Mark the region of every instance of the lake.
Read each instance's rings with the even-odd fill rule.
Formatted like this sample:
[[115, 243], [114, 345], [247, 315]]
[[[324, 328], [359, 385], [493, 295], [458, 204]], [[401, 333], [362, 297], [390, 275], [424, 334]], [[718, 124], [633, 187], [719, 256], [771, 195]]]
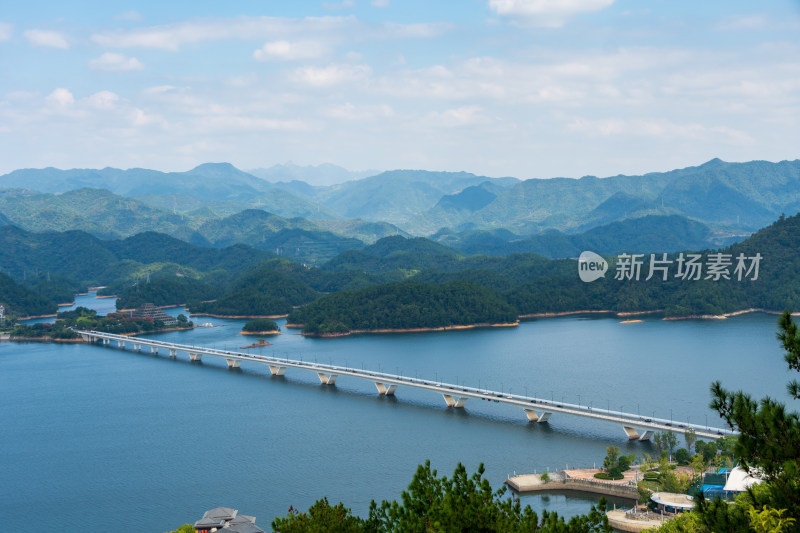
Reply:
[[[0, 384], [5, 397], [1, 406], [0, 516], [21, 518], [14, 523], [22, 532], [79, 529], [86, 531], [166, 531], [196, 520], [210, 507], [227, 506], [257, 517], [257, 524], [267, 531], [273, 516], [285, 514], [290, 506], [304, 510], [324, 495], [364, 516], [371, 500], [396, 499], [409, 483], [417, 466], [428, 458], [441, 474], [450, 475], [459, 461], [473, 472], [482, 461], [493, 487], [498, 488], [509, 475], [602, 464], [606, 446], [616, 444], [626, 453], [653, 453], [650, 443], [629, 442], [618, 425], [555, 414], [548, 424], [528, 423], [522, 409], [472, 399], [463, 410], [448, 408], [439, 394], [400, 387], [394, 397], [380, 397], [370, 382], [340, 376], [335, 387], [323, 386], [311, 372], [288, 369], [285, 377], [272, 377], [265, 366], [245, 362], [240, 370], [228, 370], [225, 361], [208, 356], [198, 365], [181, 352], [178, 359], [96, 346], [0, 342]], [[291, 329], [268, 339], [274, 345], [247, 351], [398, 373], [689, 422], [720, 426], [722, 422], [708, 409], [710, 381], [721, 380], [726, 387], [791, 402], [784, 391], [789, 375], [775, 336], [777, 316], [751, 314], [718, 321], [664, 321], [653, 318], [626, 325], [613, 318], [566, 317], [523, 322], [519, 327], [416, 334], [366, 335], [332, 339], [304, 338]], [[217, 327], [153, 335], [165, 341], [237, 349], [254, 341], [238, 334], [244, 321], [193, 317], [196, 323], [213, 322]], [[586, 512], [593, 498], [552, 494], [522, 497], [523, 503], [569, 515]], [[113, 310], [113, 300], [99, 300], [81, 296], [76, 303]]]

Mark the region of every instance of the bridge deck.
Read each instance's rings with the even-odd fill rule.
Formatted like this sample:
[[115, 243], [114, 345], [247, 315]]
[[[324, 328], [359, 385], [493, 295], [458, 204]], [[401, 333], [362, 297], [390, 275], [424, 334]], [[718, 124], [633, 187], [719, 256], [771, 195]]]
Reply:
[[[373, 381], [381, 394], [394, 394], [395, 388], [400, 385], [442, 393], [449, 406], [462, 407], [468, 398], [475, 398], [513, 405], [525, 409], [530, 420], [546, 422], [551, 413], [561, 413], [622, 424], [631, 439], [639, 438], [636, 427], [651, 431], [670, 431], [683, 434], [693, 429], [698, 437], [714, 439], [727, 435], [738, 434], [731, 430], [686, 423], [634, 414], [519, 395], [443, 382], [348, 367], [269, 356], [265, 356], [212, 348], [172, 343], [151, 339], [91, 331], [75, 331], [86, 340], [94, 341], [117, 342], [123, 349], [126, 343], [168, 349], [172, 355], [179, 351], [191, 354], [201, 354], [225, 358], [230, 366], [238, 366], [243, 361], [253, 362], [277, 368], [296, 368], [316, 372], [323, 384], [333, 384], [338, 376], [346, 376]], [[647, 430], [640, 440], [646, 440], [649, 436]]]

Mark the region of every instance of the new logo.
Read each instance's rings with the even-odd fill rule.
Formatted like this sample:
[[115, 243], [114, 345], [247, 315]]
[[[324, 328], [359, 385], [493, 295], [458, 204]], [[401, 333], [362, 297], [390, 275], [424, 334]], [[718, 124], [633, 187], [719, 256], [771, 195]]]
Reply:
[[604, 258], [594, 252], [588, 251], [583, 251], [578, 260], [578, 271], [580, 279], [584, 282], [591, 282], [603, 277], [608, 269], [608, 264]]

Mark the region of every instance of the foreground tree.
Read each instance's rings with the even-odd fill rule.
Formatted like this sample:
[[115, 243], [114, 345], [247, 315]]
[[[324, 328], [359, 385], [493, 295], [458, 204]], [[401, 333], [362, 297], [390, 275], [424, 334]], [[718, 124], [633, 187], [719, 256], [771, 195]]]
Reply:
[[692, 447], [694, 446], [697, 441], [697, 437], [696, 433], [694, 429], [688, 429], [684, 435], [686, 444], [686, 448], [691, 456], [692, 451]]
[[[747, 531], [800, 532], [800, 418], [796, 412], [787, 412], [784, 404], [767, 397], [755, 402], [747, 393], [726, 391], [718, 381], [711, 385], [712, 399], [711, 405], [729, 425], [741, 434], [737, 439], [720, 439], [721, 450], [732, 446], [735, 457], [739, 457], [740, 465], [765, 480], [737, 497], [735, 504], [731, 505], [721, 500], [708, 501], [700, 496], [691, 527], [684, 529], [666, 529], [662, 531], [693, 531], [718, 533]], [[780, 318], [777, 337], [786, 351], [785, 360], [791, 370], [800, 371], [800, 333], [787, 310]], [[787, 385], [788, 394], [795, 399], [800, 399], [800, 385], [794, 380]], [[685, 527], [679, 521], [669, 527]]]
[[438, 476], [437, 471], [431, 469], [430, 462], [426, 461], [425, 465], [420, 465], [408, 489], [402, 493], [400, 501], [384, 501], [379, 505], [372, 501], [367, 520], [356, 517], [340, 504], [331, 507], [327, 499], [319, 500], [306, 514], [291, 510], [286, 517], [275, 519], [272, 524], [273, 530], [280, 533], [319, 532], [348, 533], [354, 532], [375, 533], [389, 532], [492, 533], [538, 532], [545, 533], [608, 533], [612, 531], [603, 510], [605, 504], [603, 500], [586, 515], [574, 517], [568, 521], [554, 513], [543, 511], [541, 520], [529, 506], [522, 507], [518, 500], [503, 497], [506, 487], [493, 491], [488, 481], [483, 478], [483, 465], [479, 466], [477, 473], [469, 476], [464, 466], [459, 463], [451, 478]]
[[[754, 502], [756, 508], [762, 509], [765, 504], [769, 509], [786, 510], [786, 518], [800, 518], [800, 418], [796, 412], [787, 412], [784, 404], [767, 397], [757, 402], [743, 392], [730, 392], [724, 389], [718, 381], [711, 386], [713, 398], [711, 407], [717, 410], [730, 427], [738, 430], [741, 434], [734, 444], [734, 452], [741, 460], [741, 464], [749, 471], [753, 471], [765, 479], [767, 489], [759, 500]], [[800, 333], [789, 312], [785, 311], [779, 321], [779, 330], [777, 337], [786, 351], [785, 359], [791, 370], [800, 371]], [[788, 393], [795, 399], [800, 399], [800, 385], [794, 380], [787, 385]]]
[[301, 513], [291, 507], [286, 517], [277, 517], [272, 523], [273, 531], [281, 533], [356, 533], [364, 531], [364, 521], [359, 517], [352, 515], [351, 510], [340, 503], [334, 506], [330, 505], [326, 497], [311, 505], [307, 513]]
[[615, 479], [621, 479], [625, 471], [629, 469], [631, 464], [635, 459], [635, 455], [622, 456], [618, 447], [612, 445], [607, 447], [607, 453], [603, 465], [606, 472], [607, 476], [603, 477], [596, 474], [595, 477]]

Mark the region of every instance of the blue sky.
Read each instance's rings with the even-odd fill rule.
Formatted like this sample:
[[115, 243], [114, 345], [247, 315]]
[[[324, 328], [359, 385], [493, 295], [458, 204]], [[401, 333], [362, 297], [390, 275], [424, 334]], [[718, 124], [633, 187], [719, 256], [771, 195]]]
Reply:
[[423, 168], [526, 178], [643, 173], [695, 165], [716, 157], [729, 161], [797, 159], [800, 142], [800, 1], [554, 0], [469, 0], [451, 1], [353, 0], [321, 2], [254, 2], [17, 2], [0, 12], [0, 173], [27, 167], [98, 168], [106, 166], [185, 170], [206, 161], [227, 161], [245, 170], [289, 161], [303, 165], [329, 162], [353, 169]]

